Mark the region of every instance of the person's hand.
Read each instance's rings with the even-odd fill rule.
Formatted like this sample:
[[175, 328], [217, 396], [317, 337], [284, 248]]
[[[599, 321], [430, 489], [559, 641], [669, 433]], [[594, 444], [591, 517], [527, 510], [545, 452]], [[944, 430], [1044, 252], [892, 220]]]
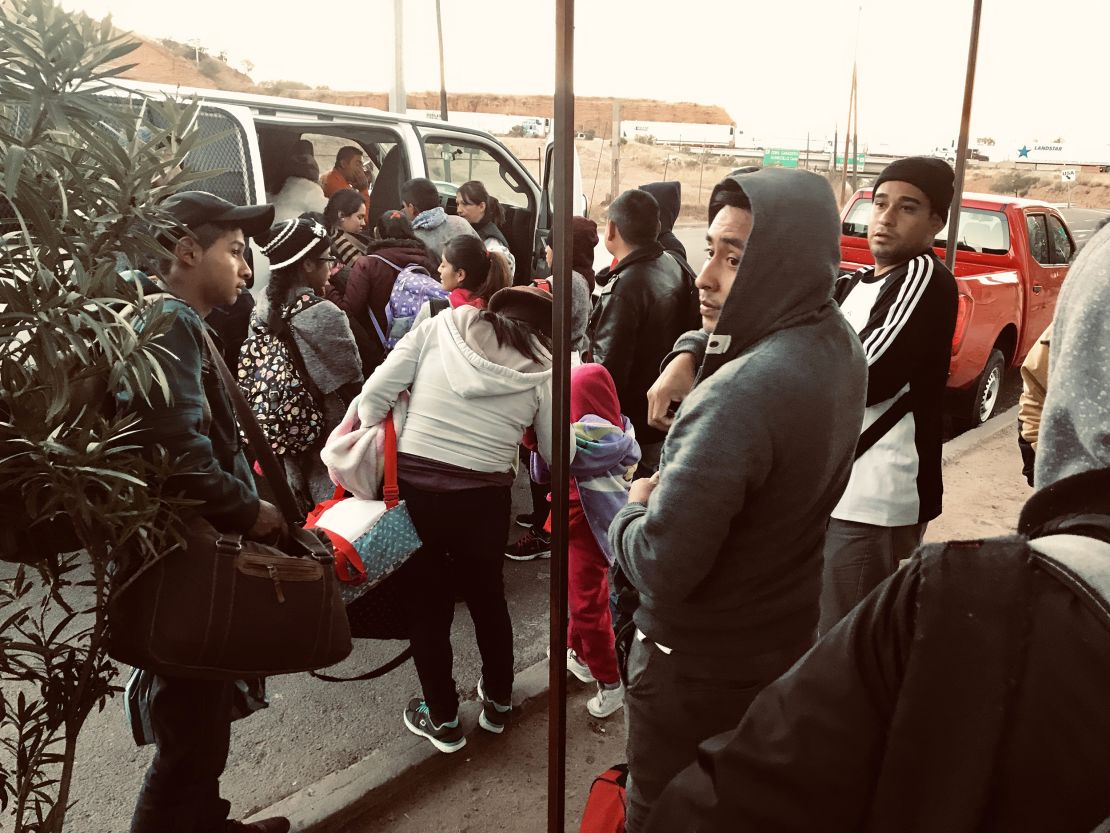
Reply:
[[660, 474], [661, 473], [657, 472], [649, 478], [642, 478], [634, 481], [631, 487], [629, 495], [629, 502], [647, 504], [652, 494], [659, 484]]
[[286, 521], [278, 508], [267, 501], [260, 501], [259, 512], [255, 522], [246, 534], [247, 538], [265, 543], [277, 541], [288, 532]]
[[648, 408], [647, 420], [649, 425], [660, 430], [668, 431], [674, 420], [674, 415], [671, 406], [673, 402], [682, 402], [693, 388], [697, 369], [694, 355], [689, 353], [679, 353], [664, 369], [657, 380], [647, 392]]

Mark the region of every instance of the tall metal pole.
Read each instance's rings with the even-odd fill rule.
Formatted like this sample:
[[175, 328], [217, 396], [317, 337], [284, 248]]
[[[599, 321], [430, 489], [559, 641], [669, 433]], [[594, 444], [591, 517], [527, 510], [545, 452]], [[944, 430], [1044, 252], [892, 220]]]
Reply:
[[448, 119], [448, 114], [447, 95], [445, 81], [444, 50], [444, 44], [442, 20], [441, 7], [441, 0], [436, 0], [436, 13], [438, 40], [440, 78], [440, 117], [445, 123]]
[[616, 199], [620, 192], [620, 162], [622, 137], [621, 132], [621, 105], [619, 101], [614, 101], [612, 108], [611, 151], [611, 181], [610, 202]]
[[[552, 540], [550, 594], [548, 833], [564, 833], [565, 821], [566, 742], [566, 642], [568, 607], [567, 541], [569, 516], [570, 392], [571, 312], [573, 247], [572, 210], [574, 195], [574, 0], [556, 0], [556, 67], [554, 113], [553, 287], [554, 291], [553, 330], [554, 335], [552, 441]], [[613, 140], [619, 143], [619, 132]]]
[[954, 181], [954, 195], [949, 218], [948, 236], [946, 245], [945, 264], [950, 271], [954, 269], [958, 238], [960, 213], [968, 153], [967, 152], [979, 37], [982, 6], [982, 0], [973, 0], [973, 11], [961, 122]]
[[404, 82], [403, 49], [403, 0], [394, 0], [394, 73], [389, 105], [392, 112], [404, 115], [407, 110], [407, 97]]

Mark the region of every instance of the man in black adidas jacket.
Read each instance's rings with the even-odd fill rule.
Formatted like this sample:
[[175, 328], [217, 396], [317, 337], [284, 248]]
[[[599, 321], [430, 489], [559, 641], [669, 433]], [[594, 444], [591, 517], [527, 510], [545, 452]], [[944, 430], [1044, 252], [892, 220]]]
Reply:
[[656, 379], [660, 364], [680, 334], [700, 324], [696, 291], [677, 260], [666, 252], [656, 238], [659, 232], [659, 206], [652, 195], [638, 189], [624, 192], [610, 206], [605, 246], [619, 263], [596, 274], [597, 283], [603, 287], [587, 328], [593, 361], [604, 365], [614, 379], [622, 412], [631, 420], [642, 452], [641, 473], [651, 474], [656, 470], [665, 433], [647, 425], [647, 390]]
[[819, 631], [825, 633], [895, 569], [921, 542], [927, 523], [941, 514], [941, 460], [943, 405], [957, 305], [957, 291], [953, 276], [933, 252], [933, 241], [945, 224], [953, 193], [953, 170], [942, 160], [915, 156], [890, 163], [876, 182], [867, 239], [876, 264], [839, 279], [833, 296], [862, 341], [869, 367], [866, 415], [849, 484], [831, 516], [825, 544]]

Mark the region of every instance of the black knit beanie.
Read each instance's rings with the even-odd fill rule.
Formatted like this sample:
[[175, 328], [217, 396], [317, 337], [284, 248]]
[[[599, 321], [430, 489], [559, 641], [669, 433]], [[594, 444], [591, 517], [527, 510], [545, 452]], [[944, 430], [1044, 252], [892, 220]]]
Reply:
[[899, 181], [906, 182], [919, 188], [929, 199], [932, 212], [942, 217], [947, 217], [954, 193], [954, 172], [950, 165], [942, 159], [929, 157], [907, 157], [891, 163], [881, 172], [874, 186], [874, 193], [885, 181]]

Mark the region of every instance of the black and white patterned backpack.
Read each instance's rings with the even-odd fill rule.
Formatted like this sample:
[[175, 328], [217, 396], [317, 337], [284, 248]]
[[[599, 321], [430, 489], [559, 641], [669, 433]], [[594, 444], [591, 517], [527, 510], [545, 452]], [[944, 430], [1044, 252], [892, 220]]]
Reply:
[[[309, 377], [288, 325], [281, 335], [274, 334], [264, 319], [256, 313], [251, 316], [249, 332], [241, 350], [236, 379], [276, 455], [296, 454], [312, 448], [322, 436], [324, 416], [318, 390]], [[282, 319], [287, 323], [297, 314], [325, 300], [305, 292], [281, 310]]]

